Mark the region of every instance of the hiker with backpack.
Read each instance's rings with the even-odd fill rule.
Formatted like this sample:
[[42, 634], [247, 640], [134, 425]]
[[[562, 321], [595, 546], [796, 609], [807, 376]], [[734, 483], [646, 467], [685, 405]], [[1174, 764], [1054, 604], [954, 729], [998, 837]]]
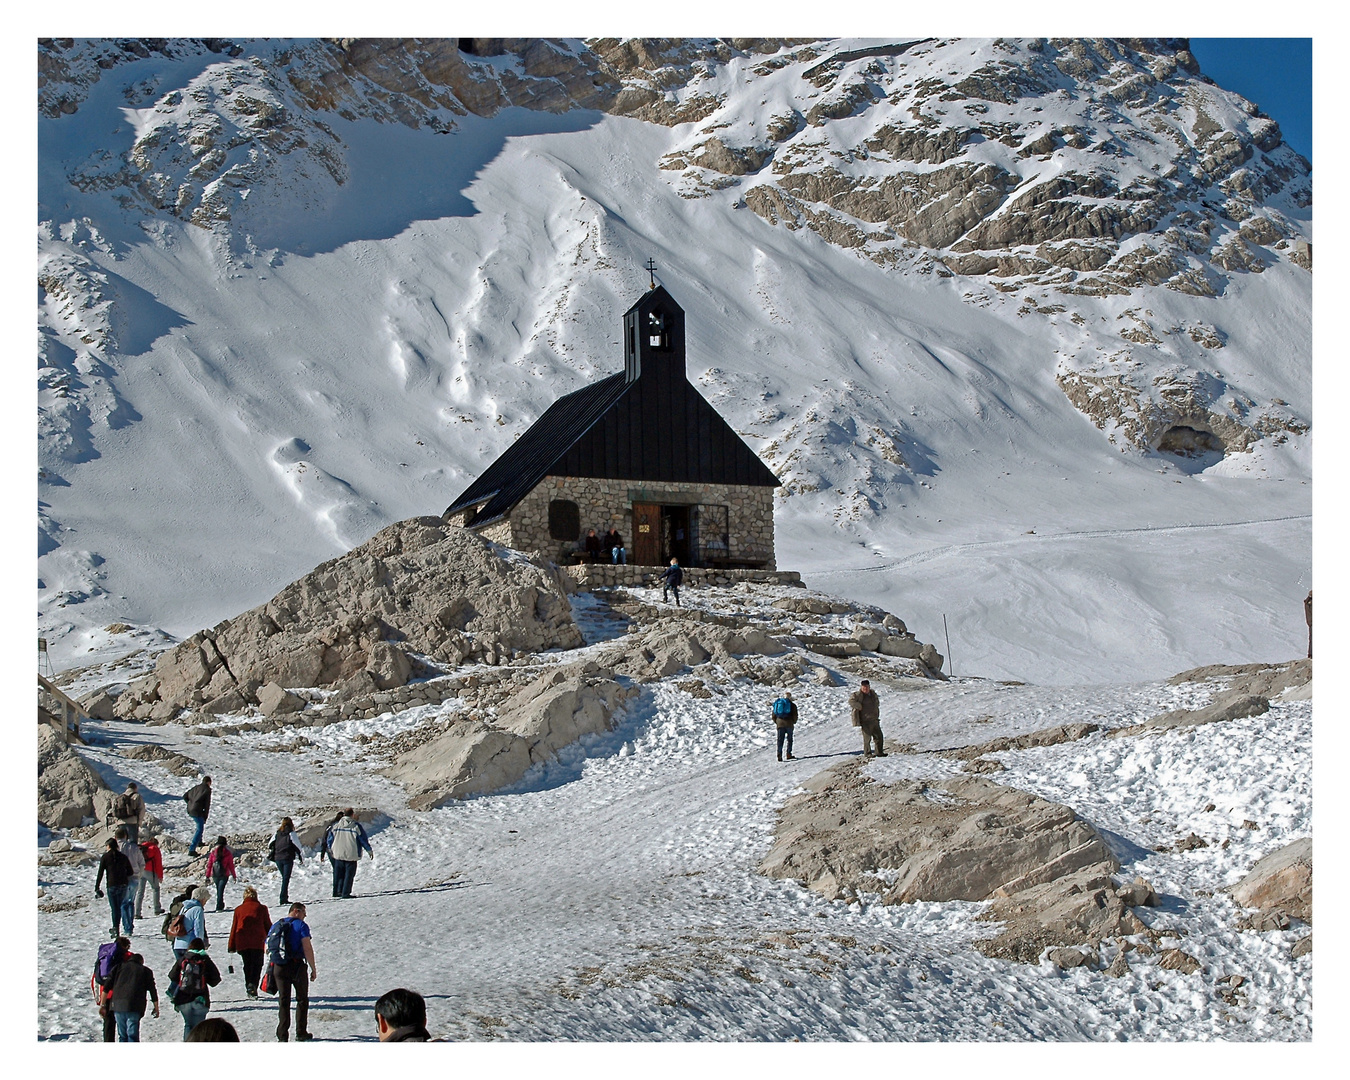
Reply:
[[166, 936], [170, 938], [177, 958], [181, 960], [184, 954], [192, 947], [191, 942], [197, 939], [209, 945], [209, 938], [205, 929], [204, 905], [211, 893], [205, 886], [197, 886], [190, 897], [184, 900], [178, 912], [172, 919], [166, 929]]
[[349, 806], [328, 830], [327, 846], [329, 858], [334, 862], [334, 896], [341, 898], [351, 898], [357, 863], [363, 849], [372, 860], [373, 853], [364, 829], [356, 819], [354, 809]]
[[288, 888], [294, 861], [304, 862], [300, 845], [294, 836], [294, 823], [290, 817], [284, 817], [269, 846], [268, 857], [276, 866], [281, 875], [280, 904], [289, 903]]
[[118, 970], [130, 954], [130, 942], [126, 937], [116, 936], [115, 940], [99, 946], [91, 977], [90, 986], [102, 1020], [104, 1042], [113, 1042], [116, 1038], [116, 1019], [111, 1003], [111, 994]]
[[118, 966], [110, 993], [110, 1007], [115, 1018], [117, 1042], [139, 1042], [140, 1024], [145, 1015], [147, 993], [153, 1004], [153, 1018], [160, 1018], [160, 1008], [153, 973], [145, 964], [142, 954], [131, 954]]
[[313, 1037], [308, 1031], [308, 984], [317, 977], [317, 972], [310, 929], [305, 921], [306, 909], [303, 903], [292, 903], [287, 916], [277, 921], [268, 932], [266, 942], [269, 964], [263, 990], [277, 993], [279, 1016], [276, 1035], [278, 1041], [288, 1042], [291, 1021], [290, 1002], [294, 991], [296, 1006], [295, 1015], [296, 1041], [309, 1041]]
[[783, 762], [785, 742], [787, 751], [786, 760], [793, 760], [792, 748], [793, 731], [797, 718], [797, 710], [790, 693], [785, 693], [772, 703], [772, 715], [777, 731], [777, 759]]
[[218, 839], [207, 859], [205, 874], [207, 880], [214, 880], [216, 888], [216, 912], [225, 910], [223, 901], [227, 878], [233, 878], [237, 881], [233, 856], [226, 839], [222, 834]]
[[119, 827], [125, 828], [130, 839], [136, 843], [139, 839], [139, 831], [143, 823], [145, 809], [143, 797], [139, 794], [137, 783], [133, 781], [127, 783], [124, 793], [114, 798], [110, 810], [111, 816]]
[[340, 898], [340, 889], [345, 873], [345, 868], [339, 861], [331, 859], [331, 847], [333, 839], [333, 829], [345, 814], [339, 813], [327, 825], [325, 833], [320, 849], [320, 862], [322, 863], [326, 857], [330, 859], [333, 879], [332, 884], [332, 898]]
[[244, 983], [247, 996], [256, 999], [265, 954], [266, 942], [272, 922], [267, 907], [260, 903], [256, 889], [250, 884], [244, 887], [242, 902], [235, 908], [226, 951], [239, 954], [242, 961]]
[[207, 953], [207, 946], [202, 937], [195, 937], [190, 942], [187, 949], [175, 962], [168, 975], [170, 995], [176, 1009], [184, 1019], [183, 1039], [185, 1042], [195, 1026], [205, 1018], [210, 1007], [210, 987], [220, 984], [221, 974]]
[[138, 875], [135, 884], [135, 915], [138, 920], [143, 918], [143, 901], [147, 886], [153, 892], [154, 914], [159, 916], [164, 913], [161, 903], [160, 888], [164, 874], [162, 852], [156, 837], [151, 836], [138, 845], [144, 860], [144, 867]]
[[[101, 886], [106, 874], [108, 885], [107, 893], [112, 919], [111, 939], [120, 935], [123, 919], [133, 912], [126, 907], [127, 892], [133, 875], [132, 866], [126, 855], [120, 850], [116, 839], [110, 837], [106, 843], [106, 850], [100, 861], [96, 877], [95, 896], [101, 899], [104, 895]], [[126, 927], [128, 935], [132, 928], [129, 920]]]
[[201, 782], [187, 791], [183, 796], [189, 815], [195, 823], [195, 831], [189, 846], [188, 856], [197, 857], [198, 847], [202, 841], [206, 821], [209, 813], [212, 790], [212, 777], [204, 776]]

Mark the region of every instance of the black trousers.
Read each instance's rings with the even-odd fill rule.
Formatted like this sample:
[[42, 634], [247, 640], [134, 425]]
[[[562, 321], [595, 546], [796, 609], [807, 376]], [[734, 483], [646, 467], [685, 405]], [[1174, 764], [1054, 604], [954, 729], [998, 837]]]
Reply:
[[263, 949], [250, 949], [246, 950], [240, 950], [246, 991], [252, 994], [256, 993], [258, 988], [265, 954]]
[[278, 990], [279, 1017], [276, 1033], [278, 1039], [285, 1042], [288, 1038], [291, 1018], [290, 1009], [292, 989], [296, 998], [295, 1023], [297, 1037], [308, 1034], [307, 1024], [308, 1014], [308, 991], [309, 983], [308, 970], [303, 960], [285, 967], [273, 965], [272, 971]]

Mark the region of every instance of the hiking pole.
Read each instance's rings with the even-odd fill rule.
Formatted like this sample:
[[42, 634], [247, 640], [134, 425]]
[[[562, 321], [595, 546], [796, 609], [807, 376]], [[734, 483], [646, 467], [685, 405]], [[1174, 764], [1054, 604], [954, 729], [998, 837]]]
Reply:
[[954, 677], [954, 666], [951, 653], [950, 640], [947, 627], [947, 621], [945, 613], [943, 614], [944, 636], [948, 650], [947, 657], [947, 662], [950, 675]]

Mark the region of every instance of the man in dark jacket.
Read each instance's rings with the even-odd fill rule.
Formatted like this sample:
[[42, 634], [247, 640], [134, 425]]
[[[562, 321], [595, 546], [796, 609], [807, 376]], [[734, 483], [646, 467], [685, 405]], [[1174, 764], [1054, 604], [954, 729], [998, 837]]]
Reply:
[[209, 813], [212, 790], [212, 778], [206, 775], [199, 784], [190, 789], [183, 796], [189, 816], [194, 820], [196, 826], [194, 835], [190, 844], [188, 854], [192, 857], [196, 857], [198, 847], [201, 843], [206, 821]]
[[584, 542], [584, 546], [586, 561], [593, 564], [600, 562], [601, 542], [594, 529], [589, 529]]
[[[99, 863], [96, 879], [95, 895], [99, 898], [103, 897], [101, 886], [106, 873], [108, 883], [107, 895], [112, 915], [112, 927], [110, 936], [115, 939], [120, 933], [124, 914], [132, 913], [125, 906], [129, 885], [133, 876], [133, 868], [127, 857], [119, 850], [117, 840], [110, 838], [107, 842], [107, 848]], [[127, 919], [126, 931], [129, 935], [132, 931], [131, 920]]]
[[683, 571], [676, 558], [672, 558], [669, 565], [663, 573], [663, 602], [667, 602], [667, 591], [673, 591], [675, 599], [675, 606], [680, 607], [679, 594], [679, 587], [683, 580]]
[[604, 542], [605, 549], [611, 553], [611, 562], [615, 564], [621, 563], [626, 564], [626, 553], [621, 535], [616, 529], [611, 528], [605, 537]]
[[118, 1042], [139, 1042], [140, 1023], [145, 1014], [147, 993], [153, 1004], [153, 1017], [159, 1018], [160, 1010], [153, 972], [144, 966], [143, 957], [139, 954], [132, 954], [120, 964], [112, 986], [110, 1007], [115, 1017]]
[[378, 1035], [380, 1042], [425, 1042], [432, 1041], [426, 1027], [426, 1014], [425, 1001], [421, 995], [405, 988], [396, 988], [382, 995], [375, 1004]]
[[879, 719], [879, 699], [870, 686], [870, 681], [863, 679], [859, 689], [849, 697], [853, 725], [861, 728], [863, 736], [864, 757], [873, 756], [872, 743], [876, 746], [875, 756], [886, 756], [883, 747], [883, 735]]
[[790, 693], [784, 693], [780, 698], [775, 700], [772, 707], [772, 714], [777, 730], [777, 756], [779, 761], [784, 760], [784, 746], [786, 742], [787, 760], [793, 760], [792, 747], [793, 731], [797, 718], [797, 710]]
[[205, 1018], [210, 1007], [210, 987], [221, 983], [221, 973], [207, 953], [207, 944], [199, 936], [191, 941], [188, 948], [175, 962], [169, 972], [168, 977], [171, 987], [177, 987], [173, 1001], [184, 1021], [183, 1037], [185, 1041], [195, 1026]]

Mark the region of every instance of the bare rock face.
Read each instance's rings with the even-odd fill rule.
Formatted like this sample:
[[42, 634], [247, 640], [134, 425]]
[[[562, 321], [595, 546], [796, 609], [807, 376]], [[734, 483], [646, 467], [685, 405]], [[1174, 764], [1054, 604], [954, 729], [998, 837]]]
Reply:
[[1263, 914], [1279, 910], [1311, 924], [1312, 920], [1312, 843], [1311, 837], [1300, 839], [1261, 858], [1231, 893], [1236, 904], [1244, 908], [1256, 908]]
[[593, 663], [558, 668], [544, 674], [512, 697], [494, 720], [467, 720], [454, 724], [446, 733], [398, 756], [385, 773], [405, 787], [410, 795], [409, 805], [416, 810], [437, 808], [452, 800], [488, 793], [518, 781], [531, 767], [555, 758], [559, 750], [587, 734], [598, 734], [611, 729], [615, 714], [636, 692], [635, 688], [622, 686]]
[[993, 901], [984, 918], [1005, 922], [1003, 934], [980, 947], [992, 955], [1034, 962], [1046, 946], [1093, 944], [1112, 934], [1132, 932], [1122, 924], [1127, 909], [1111, 878], [1120, 865], [1095, 830], [1068, 808], [975, 776], [959, 776], [937, 782], [901, 781], [885, 786], [865, 778], [853, 762], [823, 771], [783, 807], [773, 847], [759, 869], [768, 876], [795, 879], [832, 900], [861, 890], [880, 893], [883, 903], [960, 900]]
[[49, 828], [71, 828], [79, 825], [84, 817], [96, 816], [95, 794], [109, 791], [104, 782], [62, 739], [48, 724], [39, 724], [38, 737], [38, 822]]
[[117, 700], [118, 717], [164, 719], [184, 708], [230, 713], [258, 701], [259, 689], [271, 682], [283, 688], [340, 684], [358, 677], [380, 690], [405, 685], [413, 669], [412, 652], [452, 666], [469, 656], [576, 647], [584, 643], [556, 573], [431, 516], [396, 523], [340, 558], [329, 561], [282, 590], [270, 602], [191, 637], [160, 658], [153, 673], [131, 685]]

